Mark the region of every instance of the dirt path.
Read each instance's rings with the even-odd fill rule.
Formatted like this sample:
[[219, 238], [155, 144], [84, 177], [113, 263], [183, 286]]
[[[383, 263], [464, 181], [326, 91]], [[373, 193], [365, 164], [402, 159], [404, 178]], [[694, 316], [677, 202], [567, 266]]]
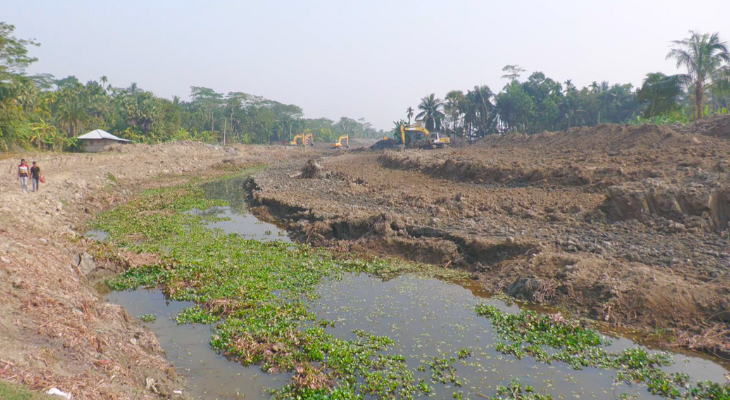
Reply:
[[293, 178], [302, 166], [301, 162], [266, 170], [249, 184], [260, 215], [270, 214], [284, 222], [300, 241], [368, 254], [394, 255], [428, 263], [472, 270], [488, 290], [558, 306], [609, 324], [651, 330], [668, 328], [674, 330], [665, 337], [674, 345], [716, 352], [730, 357], [730, 252], [728, 224], [730, 213], [730, 141], [676, 132], [668, 128], [604, 125], [600, 127], [526, 137], [516, 136], [490, 138], [470, 147], [437, 151], [373, 152], [363, 151], [341, 152], [318, 160], [324, 169], [316, 179]]
[[97, 212], [121, 201], [140, 188], [170, 184], [180, 180], [180, 175], [221, 174], [237, 165], [275, 163], [277, 158], [296, 157], [303, 151], [269, 147], [224, 148], [196, 143], [151, 145], [132, 145], [97, 154], [24, 154], [25, 159], [38, 161], [47, 181], [38, 193], [23, 194], [15, 177], [17, 160], [8, 158], [0, 161], [0, 292], [3, 300], [0, 304], [0, 379], [23, 383], [32, 389], [45, 391], [55, 387], [80, 399], [184, 398], [183, 381], [166, 360], [156, 337], [121, 307], [105, 303], [91, 284], [99, 277], [117, 272], [120, 266], [97, 263], [88, 252], [89, 242], [83, 238], [85, 223]]

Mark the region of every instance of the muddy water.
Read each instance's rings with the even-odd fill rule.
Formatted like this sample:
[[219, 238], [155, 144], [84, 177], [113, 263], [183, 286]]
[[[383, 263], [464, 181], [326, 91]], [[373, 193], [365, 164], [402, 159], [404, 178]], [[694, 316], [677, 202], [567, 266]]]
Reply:
[[230, 362], [224, 357], [213, 351], [209, 345], [212, 334], [212, 327], [206, 325], [196, 324], [177, 325], [174, 321], [175, 315], [194, 304], [187, 302], [167, 302], [161, 292], [141, 289], [136, 291], [112, 292], [105, 298], [110, 302], [121, 305], [133, 316], [137, 317], [147, 314], [156, 315], [156, 320], [145, 325], [155, 332], [168, 359], [175, 367], [178, 373], [187, 377], [186, 392], [196, 398], [205, 399], [238, 400], [243, 398], [248, 399], [268, 399], [267, 389], [283, 386], [291, 376], [284, 374], [265, 374], [257, 367], [243, 367], [239, 364]]
[[[354, 338], [353, 330], [360, 329], [391, 338], [397, 343], [389, 352], [405, 355], [409, 366], [413, 371], [436, 357], [445, 358], [456, 357], [460, 349], [470, 349], [472, 356], [455, 362], [456, 373], [463, 386], [457, 387], [434, 384], [435, 398], [452, 398], [453, 392], [462, 391], [464, 399], [493, 395], [497, 385], [506, 385], [515, 378], [554, 398], [613, 398], [625, 393], [641, 398], [657, 398], [648, 394], [645, 388], [614, 384], [615, 373], [592, 368], [576, 371], [561, 362], [550, 365], [538, 363], [528, 357], [518, 360], [495, 351], [493, 346], [500, 339], [494, 336], [490, 322], [474, 313], [474, 305], [485, 302], [510, 312], [517, 312], [519, 307], [486, 297], [484, 293], [457, 284], [407, 275], [386, 281], [361, 274], [350, 274], [339, 280], [323, 282], [318, 289], [319, 299], [312, 304], [312, 309], [320, 318], [335, 321], [335, 327], [327, 329], [337, 337], [345, 339]], [[180, 372], [188, 377], [188, 392], [198, 398], [241, 399], [267, 399], [266, 389], [282, 387], [290, 379], [288, 374], [271, 375], [262, 373], [258, 367], [245, 367], [230, 362], [210, 349], [208, 342], [212, 334], [211, 327], [202, 325], [176, 325], [171, 318], [190, 303], [167, 302], [158, 291], [111, 292], [108, 301], [123, 305], [132, 315], [155, 314], [158, 320], [147, 324], [157, 335], [170, 360]], [[283, 232], [273, 225], [262, 223], [246, 212], [241, 181], [233, 180], [204, 186], [208, 197], [229, 200], [230, 206], [210, 211], [230, 220], [215, 222], [212, 226], [256, 240], [288, 240]], [[725, 367], [700, 357], [675, 354], [675, 363], [667, 371], [688, 373], [695, 379], [724, 382]], [[637, 345], [628, 339], [616, 338], [610, 349], [617, 351]], [[425, 372], [415, 372], [416, 377], [430, 381], [430, 373], [427, 367]]]

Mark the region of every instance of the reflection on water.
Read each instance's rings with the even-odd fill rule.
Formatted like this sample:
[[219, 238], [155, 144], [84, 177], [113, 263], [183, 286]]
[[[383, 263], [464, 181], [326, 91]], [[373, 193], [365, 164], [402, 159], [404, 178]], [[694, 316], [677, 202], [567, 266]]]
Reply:
[[285, 231], [272, 224], [259, 221], [256, 217], [249, 213], [246, 205], [243, 186], [245, 180], [240, 178], [213, 182], [202, 185], [206, 197], [210, 199], [225, 200], [230, 204], [225, 207], [214, 207], [201, 213], [208, 215], [214, 215], [226, 220], [211, 222], [207, 226], [213, 228], [219, 228], [228, 233], [235, 233], [245, 238], [263, 241], [272, 241], [276, 240], [291, 243]]
[[[515, 378], [556, 399], [595, 398], [599, 399], [616, 398], [622, 394], [634, 395], [638, 398], [654, 398], [644, 388], [613, 384], [615, 373], [592, 368], [576, 371], [564, 363], [542, 364], [527, 356], [521, 360], [494, 351], [494, 344], [500, 339], [493, 336], [490, 320], [476, 315], [474, 305], [486, 301], [505, 311], [518, 312], [519, 308], [496, 299], [488, 299], [480, 288], [406, 275], [386, 281], [360, 274], [346, 274], [343, 279], [323, 282], [318, 289], [319, 299], [313, 302], [312, 309], [319, 318], [335, 321], [335, 327], [327, 330], [339, 338], [354, 338], [353, 330], [360, 329], [392, 338], [397, 344], [389, 351], [405, 355], [409, 366], [418, 377], [430, 381], [429, 371], [417, 372], [417, 368], [435, 357], [445, 358], [456, 357], [460, 349], [468, 349], [473, 356], [455, 362], [456, 373], [463, 386], [458, 388], [439, 384], [433, 385], [436, 391], [434, 398], [452, 398], [453, 392], [462, 390], [465, 399], [494, 395], [497, 385], [506, 385]], [[200, 398], [239, 399], [263, 399], [268, 397], [264, 389], [281, 387], [290, 379], [288, 374], [266, 375], [257, 367], [245, 367], [227, 360], [213, 351], [208, 343], [212, 334], [211, 327], [200, 325], [177, 325], [169, 318], [192, 304], [181, 302], [167, 303], [159, 292], [139, 290], [132, 292], [115, 292], [106, 296], [109, 301], [123, 305], [132, 315], [155, 314], [159, 318], [148, 326], [157, 334], [170, 360], [180, 372], [188, 377], [188, 393]], [[275, 225], [261, 223], [246, 211], [241, 180], [229, 180], [204, 186], [208, 197], [230, 201], [231, 206], [209, 211], [230, 220], [215, 222], [209, 226], [257, 240], [288, 240]], [[675, 365], [664, 369], [669, 372], [687, 372], [695, 379], [724, 382], [725, 368], [706, 359], [675, 354]], [[633, 341], [618, 338], [608, 349], [614, 351], [635, 346]]]

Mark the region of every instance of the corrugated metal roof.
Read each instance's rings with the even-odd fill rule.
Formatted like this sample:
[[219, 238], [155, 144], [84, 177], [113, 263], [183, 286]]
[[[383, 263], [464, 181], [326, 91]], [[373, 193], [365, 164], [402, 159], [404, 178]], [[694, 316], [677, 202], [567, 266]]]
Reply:
[[129, 140], [117, 137], [105, 131], [100, 129], [96, 129], [78, 137], [78, 139], [97, 140], [103, 139], [107, 139], [114, 140], [122, 142], [129, 142]]

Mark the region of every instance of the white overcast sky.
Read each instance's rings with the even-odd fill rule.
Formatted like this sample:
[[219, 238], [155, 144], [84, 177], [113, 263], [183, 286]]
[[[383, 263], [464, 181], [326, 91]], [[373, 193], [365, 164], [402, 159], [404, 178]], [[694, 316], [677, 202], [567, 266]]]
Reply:
[[404, 117], [407, 106], [416, 107], [421, 97], [432, 92], [441, 98], [451, 89], [467, 90], [478, 84], [487, 84], [496, 93], [504, 86], [501, 67], [517, 63], [530, 73], [537, 70], [561, 82], [571, 78], [578, 87], [601, 81], [639, 84], [647, 72], [675, 73], [674, 63], [665, 60], [670, 40], [686, 38], [688, 30], [719, 32], [725, 40], [730, 39], [730, 1], [566, 0], [536, 1], [434, 0], [273, 0], [251, 1], [121, 0], [115, 1], [1, 0], [0, 20], [16, 25], [16, 37], [36, 38], [43, 46], [31, 52], [41, 60], [28, 73], [48, 72], [58, 77], [74, 75], [84, 82], [106, 75], [114, 86], [127, 86], [132, 82], [163, 97], [178, 95], [187, 99], [190, 86], [208, 86], [219, 92], [242, 91], [301, 106], [308, 118], [364, 117], [378, 128], [390, 129], [393, 121]]

